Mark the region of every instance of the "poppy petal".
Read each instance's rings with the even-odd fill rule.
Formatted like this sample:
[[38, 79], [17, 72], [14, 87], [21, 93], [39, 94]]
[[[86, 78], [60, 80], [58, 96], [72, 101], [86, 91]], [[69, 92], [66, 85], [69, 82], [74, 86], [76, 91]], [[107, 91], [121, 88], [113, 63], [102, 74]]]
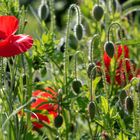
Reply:
[[7, 39], [0, 42], [0, 56], [5, 57], [9, 57], [17, 55], [25, 52], [30, 48], [31, 48], [33, 44], [33, 40], [32, 37], [31, 37], [27, 35], [11, 35], [11, 36], [7, 38]]
[[[129, 50], [127, 46], [126, 45], [122, 46], [120, 46], [122, 45], [118, 46], [118, 54], [117, 58], [118, 60], [123, 53], [125, 58], [129, 58]], [[124, 50], [124, 54], [123, 52]]]
[[109, 70], [111, 61], [110, 57], [108, 56], [106, 52], [104, 54], [104, 63], [107, 69], [108, 70]]
[[0, 16], [0, 39], [4, 39], [9, 36], [13, 34], [17, 31], [18, 27], [18, 19], [14, 16]]

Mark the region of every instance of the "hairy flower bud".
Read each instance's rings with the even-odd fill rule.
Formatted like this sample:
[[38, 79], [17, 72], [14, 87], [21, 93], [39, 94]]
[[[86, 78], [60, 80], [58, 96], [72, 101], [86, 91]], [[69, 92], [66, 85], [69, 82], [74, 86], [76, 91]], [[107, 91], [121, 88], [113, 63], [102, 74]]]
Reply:
[[62, 126], [63, 122], [63, 117], [60, 115], [59, 115], [55, 118], [54, 123], [55, 127], [58, 128]]
[[132, 98], [129, 96], [127, 96], [125, 100], [125, 105], [126, 109], [130, 115], [132, 113], [134, 108], [134, 104]]
[[90, 63], [87, 70], [87, 74], [90, 79], [95, 79], [96, 75], [95, 63], [94, 65], [94, 63]]
[[83, 29], [84, 31], [83, 26], [82, 24], [76, 24], [74, 28], [74, 32], [77, 39], [80, 40], [82, 39], [83, 35]]
[[93, 119], [95, 115], [96, 111], [96, 107], [94, 102], [92, 101], [91, 101], [88, 106], [88, 111], [91, 119]]
[[70, 34], [69, 39], [69, 47], [75, 50], [77, 50], [78, 46], [78, 41], [76, 37], [72, 34]]
[[125, 99], [127, 96], [127, 94], [125, 90], [121, 90], [119, 95], [119, 99], [121, 104], [124, 105]]
[[74, 92], [78, 94], [82, 91], [81, 90], [82, 84], [80, 80], [76, 79], [74, 79], [72, 83], [72, 87]]
[[105, 51], [110, 58], [112, 58], [114, 55], [115, 51], [114, 44], [111, 42], [109, 41], [105, 43], [104, 48]]
[[103, 8], [99, 5], [95, 5], [93, 8], [92, 15], [93, 13], [93, 17], [97, 20], [95, 21], [100, 21], [104, 13], [104, 12]]
[[38, 14], [41, 20], [46, 20], [49, 15], [49, 8], [46, 2], [42, 3], [41, 2], [41, 6], [40, 4], [38, 11]]

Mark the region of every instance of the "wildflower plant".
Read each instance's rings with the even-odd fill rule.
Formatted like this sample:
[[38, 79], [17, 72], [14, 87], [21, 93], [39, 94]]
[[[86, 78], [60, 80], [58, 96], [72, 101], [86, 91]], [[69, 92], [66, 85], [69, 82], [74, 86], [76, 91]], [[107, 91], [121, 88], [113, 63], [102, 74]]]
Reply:
[[0, 0], [0, 122], [1, 126], [0, 131], [0, 139], [5, 140], [82, 140], [140, 140], [140, 62], [139, 64], [140, 57], [139, 53], [140, 39], [139, 30], [140, 32], [139, 20], [140, 16], [138, 11], [140, 7], [138, 0], [132, 0], [122, 3], [118, 0], [106, 1], [100, 0], [58, 1], [52, 0], [30, 1], [16, 0]]

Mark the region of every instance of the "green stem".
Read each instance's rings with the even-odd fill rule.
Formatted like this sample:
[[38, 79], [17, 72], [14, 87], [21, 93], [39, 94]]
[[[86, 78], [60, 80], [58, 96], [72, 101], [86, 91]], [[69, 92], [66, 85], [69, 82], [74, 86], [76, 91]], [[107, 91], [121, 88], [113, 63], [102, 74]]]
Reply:
[[80, 18], [79, 11], [80, 11], [77, 5], [76, 4], [72, 4], [72, 6], [71, 4], [68, 10], [68, 18], [66, 32], [66, 43], [65, 47], [64, 60], [64, 76], [65, 90], [65, 94], [69, 94], [67, 92], [67, 82], [68, 72], [69, 60], [69, 56], [68, 51], [69, 41], [70, 27], [70, 21], [71, 17], [70, 16], [72, 8], [74, 8], [77, 14], [77, 22], [79, 22]]
[[[97, 35], [96, 33], [92, 38], [90, 46], [90, 60], [92, 64], [93, 62], [93, 43], [97, 37], [99, 37], [98, 33]], [[93, 79], [91, 77], [90, 82], [90, 96], [91, 94], [90, 100], [93, 101], [93, 91], [92, 87]], [[94, 97], [95, 99], [95, 95], [94, 93]]]
[[51, 32], [54, 33], [55, 31], [55, 24], [56, 26], [55, 21], [55, 11], [54, 4], [54, 0], [49, 0], [50, 7], [51, 21]]
[[75, 54], [75, 62], [74, 66], [75, 72], [75, 79], [77, 79], [77, 56], [79, 52], [78, 50]]
[[[122, 31], [121, 25], [119, 23], [115, 22], [111, 24], [110, 25], [108, 31], [108, 36], [107, 34], [108, 41], [108, 43], [110, 39], [109, 38], [109, 34], [112, 27], [112, 26], [117, 25], [120, 29]], [[122, 33], [121, 35], [121, 40], [122, 38]]]
[[91, 139], [93, 139], [93, 135], [91, 125], [88, 117], [87, 120], [90, 133]]

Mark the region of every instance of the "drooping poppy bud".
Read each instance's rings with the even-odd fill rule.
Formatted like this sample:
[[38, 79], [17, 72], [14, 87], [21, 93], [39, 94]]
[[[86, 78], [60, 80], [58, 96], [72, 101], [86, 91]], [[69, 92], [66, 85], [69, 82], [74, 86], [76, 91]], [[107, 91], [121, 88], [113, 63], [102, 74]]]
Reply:
[[93, 119], [95, 115], [96, 111], [96, 107], [94, 102], [92, 101], [91, 101], [88, 106], [88, 110], [90, 118]]
[[77, 94], [79, 94], [81, 91], [82, 84], [80, 80], [76, 79], [74, 79], [72, 83], [72, 85], [73, 91]]
[[103, 8], [99, 5], [95, 5], [93, 8], [92, 15], [93, 13], [93, 17], [97, 20], [95, 21], [100, 21], [104, 13], [104, 12]]
[[90, 63], [87, 70], [87, 74], [90, 79], [95, 79], [96, 75], [95, 63], [94, 65], [94, 63]]
[[72, 34], [70, 34], [69, 39], [69, 47], [75, 50], [78, 48], [78, 41], [76, 37]]
[[82, 24], [76, 24], [74, 28], [74, 32], [77, 39], [80, 40], [82, 39], [83, 35], [83, 29], [84, 31], [83, 26]]
[[104, 48], [105, 51], [110, 58], [112, 58], [114, 55], [115, 51], [114, 44], [110, 41], [109, 41], [105, 43]]
[[127, 96], [127, 94], [125, 90], [121, 90], [119, 96], [120, 103], [123, 105], [125, 101], [125, 99]]
[[45, 0], [43, 1], [42, 1], [41, 5], [40, 5], [38, 10], [38, 14], [41, 20], [46, 20], [49, 15], [49, 8]]
[[134, 104], [132, 98], [129, 96], [127, 96], [125, 100], [125, 105], [126, 109], [130, 115], [132, 113], [134, 108]]
[[55, 127], [58, 128], [62, 126], [63, 122], [63, 117], [60, 115], [59, 115], [55, 118], [54, 123]]

